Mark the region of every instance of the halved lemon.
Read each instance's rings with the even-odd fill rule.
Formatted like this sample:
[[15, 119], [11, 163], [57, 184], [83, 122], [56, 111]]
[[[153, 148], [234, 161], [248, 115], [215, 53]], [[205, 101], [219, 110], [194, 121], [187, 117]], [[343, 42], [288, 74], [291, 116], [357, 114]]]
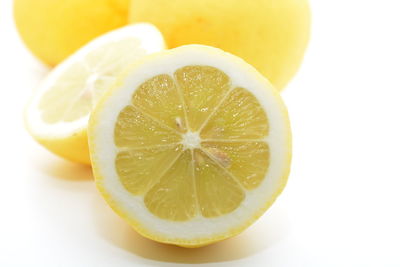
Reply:
[[196, 247], [222, 240], [237, 234], [246, 228], [265, 212], [282, 190], [288, 177], [291, 155], [291, 134], [287, 111], [278, 93], [262, 75], [241, 59], [216, 48], [196, 45], [189, 45], [152, 55], [141, 60], [122, 75], [117, 85], [104, 96], [92, 113], [88, 129], [91, 158], [97, 186], [110, 206], [142, 235], [156, 241], [188, 247]]
[[82, 163], [90, 164], [86, 130], [90, 113], [99, 99], [110, 87], [124, 68], [144, 56], [161, 50], [165, 48], [163, 37], [156, 27], [150, 24], [142, 23], [124, 27], [110, 32], [97, 38], [79, 50], [55, 68], [41, 83], [28, 104], [25, 113], [25, 119], [28, 130], [35, 139], [51, 151], [65, 158]]

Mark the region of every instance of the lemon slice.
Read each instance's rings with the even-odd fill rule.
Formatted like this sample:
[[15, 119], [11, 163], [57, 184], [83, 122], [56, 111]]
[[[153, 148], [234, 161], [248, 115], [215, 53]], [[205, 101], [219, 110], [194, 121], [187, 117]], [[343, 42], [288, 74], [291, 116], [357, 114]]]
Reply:
[[263, 76], [252, 67], [237, 57], [216, 48], [196, 45], [190, 45], [155, 54], [142, 60], [122, 75], [118, 85], [103, 97], [92, 114], [89, 125], [89, 144], [96, 183], [109, 205], [141, 234], [156, 241], [190, 247], [197, 247], [225, 239], [239, 233], [260, 217], [274, 201], [285, 185], [288, 176], [291, 156], [291, 135], [287, 111], [278, 93]]
[[126, 66], [144, 56], [164, 49], [163, 37], [155, 27], [150, 24], [141, 23], [124, 27], [110, 32], [97, 38], [85, 46], [55, 68], [42, 82], [27, 106], [25, 115], [27, 128], [33, 137], [51, 151], [70, 160], [90, 164], [90, 159], [88, 150], [86, 130], [89, 116], [94, 106], [107, 89], [115, 82], [116, 78]]

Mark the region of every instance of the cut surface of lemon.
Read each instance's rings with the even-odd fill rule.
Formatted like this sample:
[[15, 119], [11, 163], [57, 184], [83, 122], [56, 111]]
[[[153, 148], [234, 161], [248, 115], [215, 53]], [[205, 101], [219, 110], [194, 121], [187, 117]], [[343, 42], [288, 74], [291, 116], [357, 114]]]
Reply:
[[117, 77], [128, 65], [144, 56], [164, 49], [163, 37], [155, 27], [150, 24], [142, 23], [124, 27], [110, 32], [97, 38], [71, 56], [52, 70], [39, 86], [26, 109], [25, 115], [27, 128], [34, 138], [54, 153], [74, 161], [90, 164], [90, 159], [88, 149], [86, 129], [90, 113], [99, 99], [115, 82]]
[[92, 113], [89, 125], [89, 144], [96, 183], [109, 205], [141, 234], [156, 241], [190, 247], [197, 247], [228, 238], [241, 232], [265, 212], [282, 190], [288, 177], [291, 155], [291, 133], [286, 109], [278, 93], [262, 75], [241, 59], [216, 48], [197, 45], [189, 45], [158, 53], [141, 60], [122, 75], [117, 85], [104, 96]]

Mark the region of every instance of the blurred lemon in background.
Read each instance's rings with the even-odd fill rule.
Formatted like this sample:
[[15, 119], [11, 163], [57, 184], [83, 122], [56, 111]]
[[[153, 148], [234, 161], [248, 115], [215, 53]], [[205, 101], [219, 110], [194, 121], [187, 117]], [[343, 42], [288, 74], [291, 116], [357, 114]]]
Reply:
[[164, 35], [168, 46], [172, 48], [187, 44], [203, 44], [217, 47], [241, 57], [254, 66], [272, 82], [277, 89], [282, 89], [294, 75], [299, 67], [309, 39], [310, 31], [310, 12], [307, 0], [253, 0], [249, 1], [237, 0], [146, 0], [132, 0], [130, 11], [130, 22], [149, 22], [155, 24]]
[[127, 24], [129, 0], [65, 0], [61, 1], [49, 0], [14, 0], [14, 16], [17, 28], [24, 42], [31, 52], [45, 63], [51, 66], [56, 65], [79, 48], [94, 38], [106, 32]]

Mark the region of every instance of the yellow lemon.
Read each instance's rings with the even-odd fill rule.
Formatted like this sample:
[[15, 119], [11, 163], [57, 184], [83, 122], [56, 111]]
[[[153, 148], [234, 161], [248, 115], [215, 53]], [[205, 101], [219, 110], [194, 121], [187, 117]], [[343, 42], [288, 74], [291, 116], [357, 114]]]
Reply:
[[249, 226], [267, 210], [285, 186], [289, 171], [291, 155], [291, 135], [287, 111], [278, 93], [265, 78], [252, 67], [239, 58], [216, 48], [196, 45], [188, 45], [154, 54], [140, 60], [123, 74], [113, 89], [107, 92], [92, 112], [88, 130], [92, 164], [97, 186], [110, 206], [142, 235], [156, 241], [188, 247], [198, 247], [228, 238], [239, 233]]
[[172, 48], [187, 44], [202, 44], [217, 47], [241, 57], [251, 64], [267, 77], [277, 89], [282, 89], [293, 76], [299, 67], [310, 35], [310, 12], [307, 0], [151, 0], [132, 0], [130, 12], [130, 22], [137, 22], [143, 21], [152, 23], [158, 27], [163, 34], [169, 48]]
[[60, 64], [42, 81], [26, 108], [25, 117], [26, 125], [31, 135], [40, 143], [53, 152], [65, 158], [78, 162], [90, 164], [86, 129], [90, 113], [100, 97], [111, 87], [122, 70], [140, 58], [151, 53], [160, 51], [165, 47], [163, 39], [159, 31], [153, 25], [142, 23], [120, 28], [99, 37], [89, 43]]
[[129, 0], [64, 0], [60, 1], [50, 0], [14, 0], [14, 16], [17, 28], [22, 39], [31, 52], [48, 65], [53, 66], [59, 63], [82, 46], [94, 38], [104, 33], [127, 24]]

